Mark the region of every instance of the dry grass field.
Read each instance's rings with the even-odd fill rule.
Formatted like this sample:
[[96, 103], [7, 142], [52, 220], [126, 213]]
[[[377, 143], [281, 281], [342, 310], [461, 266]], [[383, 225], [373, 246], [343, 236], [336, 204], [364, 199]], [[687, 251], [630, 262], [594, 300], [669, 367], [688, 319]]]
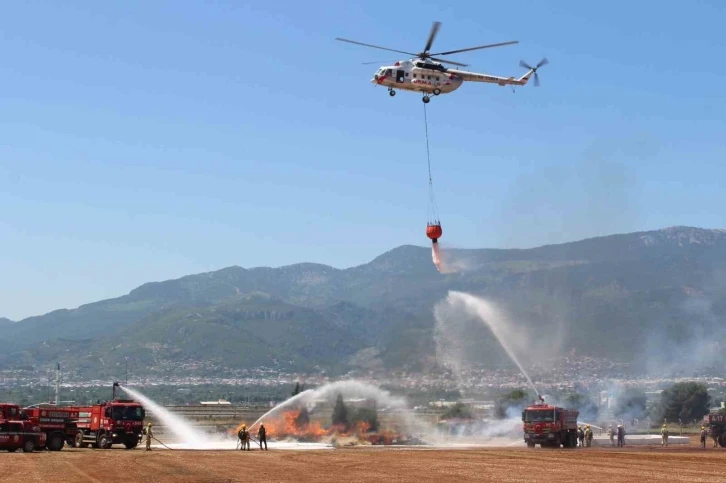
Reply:
[[391, 482], [452, 481], [532, 482], [541, 481], [571, 482], [594, 481], [623, 482], [706, 482], [726, 481], [726, 450], [709, 448], [702, 451], [694, 440], [690, 445], [673, 446], [665, 449], [658, 447], [594, 448], [567, 450], [497, 448], [457, 450], [419, 448], [369, 447], [303, 451], [281, 450], [264, 452], [156, 450], [149, 452], [139, 449], [128, 451], [123, 449], [101, 450], [65, 448], [62, 452], [0, 454], [0, 482], [40, 482], [44, 483], [89, 482], [224, 482], [253, 481], [257, 483], [274, 482], [320, 482], [379, 481]]

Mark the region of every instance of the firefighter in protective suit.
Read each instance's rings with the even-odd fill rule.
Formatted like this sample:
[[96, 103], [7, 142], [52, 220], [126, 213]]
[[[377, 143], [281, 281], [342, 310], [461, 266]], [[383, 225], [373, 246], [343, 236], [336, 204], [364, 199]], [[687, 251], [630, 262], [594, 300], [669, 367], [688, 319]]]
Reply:
[[149, 422], [144, 430], [144, 433], [146, 437], [146, 450], [149, 451], [151, 450], [151, 440], [153, 436], [152, 431], [152, 423]]
[[617, 446], [620, 447], [624, 447], [624, 441], [625, 431], [623, 426], [618, 424], [617, 429]]
[[593, 435], [592, 429], [591, 429], [590, 425], [587, 425], [585, 431], [585, 437], [586, 445], [587, 447], [591, 447], [592, 443]]
[[257, 434], [258, 438], [258, 442], [261, 450], [263, 449], [263, 443], [265, 452], [267, 449], [266, 433], [266, 429], [264, 425], [264, 423], [261, 423]]
[[705, 427], [706, 426], [701, 426], [700, 436], [701, 448], [705, 449], [706, 447], [706, 443], [707, 431]]
[[243, 451], [250, 451], [250, 435], [246, 428], [246, 424], [243, 424], [238, 434], [238, 439], [239, 437], [241, 447], [239, 448]]
[[580, 426], [579, 426], [577, 431], [579, 443], [579, 447], [584, 447], [584, 442], [585, 434], [582, 427]]
[[668, 441], [669, 431], [666, 424], [665, 423], [662, 427], [661, 432], [662, 440], [661, 445], [667, 447], [668, 445]]

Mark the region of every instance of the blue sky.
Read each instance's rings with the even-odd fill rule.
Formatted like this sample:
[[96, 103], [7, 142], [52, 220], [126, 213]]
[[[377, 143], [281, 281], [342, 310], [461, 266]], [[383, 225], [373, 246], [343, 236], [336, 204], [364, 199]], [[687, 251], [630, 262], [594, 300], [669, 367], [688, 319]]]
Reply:
[[179, 1], [77, 2], [17, 1], [4, 7], [0, 23], [0, 241], [0, 315], [16, 319], [123, 294], [142, 283], [230, 266], [277, 266], [309, 260], [341, 267], [358, 265], [400, 244], [425, 245], [427, 182], [421, 96], [403, 92], [394, 98], [367, 82], [378, 66], [361, 62], [397, 59], [395, 54], [333, 41], [340, 36], [403, 50], [422, 50], [433, 19], [443, 23], [433, 50], [447, 50], [517, 39], [518, 45], [451, 56], [476, 71], [521, 76], [520, 58], [533, 64], [546, 55], [551, 63], [540, 70], [542, 86], [511, 89], [473, 83], [433, 100], [428, 108], [434, 181], [446, 245], [462, 247], [528, 247], [604, 234], [679, 225], [722, 227], [726, 195], [720, 186], [726, 174], [724, 155], [726, 62], [722, 2], [534, 2], [299, 2]]

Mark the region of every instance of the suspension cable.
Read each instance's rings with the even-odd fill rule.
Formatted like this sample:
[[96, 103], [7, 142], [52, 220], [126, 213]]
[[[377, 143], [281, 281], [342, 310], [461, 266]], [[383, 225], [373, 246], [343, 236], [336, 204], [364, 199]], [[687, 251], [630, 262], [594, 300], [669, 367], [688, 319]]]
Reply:
[[429, 186], [429, 192], [428, 221], [437, 224], [439, 223], [436, 203], [433, 188], [431, 169], [430, 154], [428, 130], [426, 103], [423, 104], [424, 110], [424, 122], [425, 126], [426, 148], [428, 170]]

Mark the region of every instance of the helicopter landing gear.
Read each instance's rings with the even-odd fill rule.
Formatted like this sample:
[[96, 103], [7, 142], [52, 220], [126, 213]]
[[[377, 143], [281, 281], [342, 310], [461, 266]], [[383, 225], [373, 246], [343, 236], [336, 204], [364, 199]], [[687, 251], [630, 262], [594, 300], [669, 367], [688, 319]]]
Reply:
[[436, 97], [437, 96], [441, 94], [441, 90], [439, 88], [435, 88], [433, 91], [433, 93]]
[[389, 96], [393, 97], [394, 95], [395, 97], [396, 93], [392, 88], [389, 88], [388, 93], [389, 91]]
[[422, 99], [422, 101], [426, 104], [430, 102], [430, 97], [428, 95], [424, 95]]

